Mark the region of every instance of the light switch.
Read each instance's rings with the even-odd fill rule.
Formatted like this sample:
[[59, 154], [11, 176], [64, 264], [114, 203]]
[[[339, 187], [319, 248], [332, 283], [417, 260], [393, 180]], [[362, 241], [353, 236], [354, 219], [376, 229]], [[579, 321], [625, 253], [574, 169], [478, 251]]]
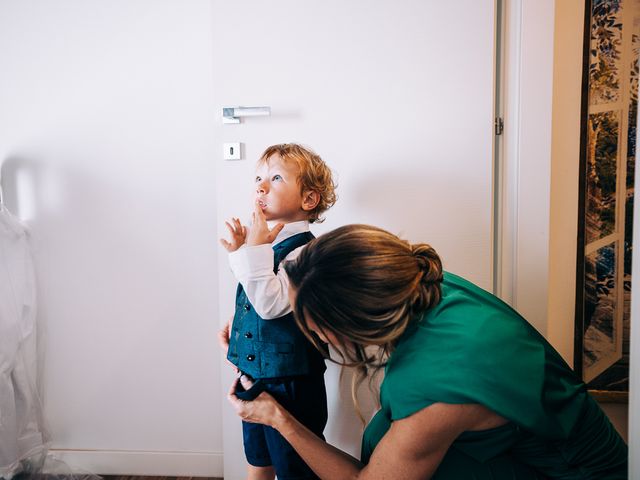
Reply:
[[241, 143], [237, 142], [238, 143], [224, 143], [223, 147], [224, 151], [223, 158], [226, 160], [241, 160]]

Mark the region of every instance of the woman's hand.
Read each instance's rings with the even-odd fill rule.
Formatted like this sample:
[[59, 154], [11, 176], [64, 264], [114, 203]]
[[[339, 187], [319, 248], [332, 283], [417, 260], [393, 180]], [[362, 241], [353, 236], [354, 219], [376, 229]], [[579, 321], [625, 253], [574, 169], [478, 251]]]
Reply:
[[279, 422], [283, 417], [284, 410], [270, 394], [263, 392], [251, 401], [245, 401], [238, 398], [235, 393], [239, 381], [245, 390], [249, 390], [253, 384], [244, 374], [234, 381], [228, 394], [229, 401], [238, 415], [246, 422], [263, 424], [278, 429]]
[[258, 202], [256, 201], [254, 211], [252, 214], [252, 223], [247, 235], [246, 240], [247, 246], [252, 246], [266, 244], [271, 244], [275, 239], [278, 234], [284, 227], [284, 223], [278, 223], [270, 230], [267, 224], [266, 218]]
[[[346, 453], [328, 444], [302, 424], [279, 404], [273, 397], [264, 391], [252, 401], [244, 401], [238, 398], [235, 393], [239, 381], [246, 391], [254, 385], [244, 374], [234, 382], [228, 394], [228, 398], [238, 415], [247, 422], [258, 423], [270, 426], [278, 431], [293, 447], [321, 479], [341, 480], [346, 479], [353, 480], [357, 478], [362, 465], [359, 461]], [[378, 480], [382, 478], [395, 478], [392, 476], [386, 477], [370, 477]]]
[[247, 236], [247, 228], [243, 226], [238, 218], [234, 217], [230, 220], [225, 222], [230, 234], [230, 240], [228, 241], [221, 237], [220, 242], [225, 249], [229, 252], [235, 251], [239, 248], [245, 243]]

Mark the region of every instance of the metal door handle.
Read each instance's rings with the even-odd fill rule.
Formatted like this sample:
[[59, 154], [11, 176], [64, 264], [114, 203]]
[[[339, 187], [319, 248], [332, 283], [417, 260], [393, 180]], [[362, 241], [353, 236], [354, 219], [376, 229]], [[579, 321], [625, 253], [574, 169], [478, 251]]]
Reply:
[[259, 116], [270, 116], [271, 111], [269, 106], [253, 107], [244, 107], [240, 106], [238, 107], [223, 107], [223, 123], [228, 124], [236, 124], [240, 123], [240, 117]]

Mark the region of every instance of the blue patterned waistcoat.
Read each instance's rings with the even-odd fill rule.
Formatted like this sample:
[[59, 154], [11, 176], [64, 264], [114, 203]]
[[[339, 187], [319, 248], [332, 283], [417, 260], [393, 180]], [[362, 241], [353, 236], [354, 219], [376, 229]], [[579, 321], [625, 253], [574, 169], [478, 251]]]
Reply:
[[[255, 379], [284, 377], [324, 372], [326, 368], [323, 356], [307, 339], [297, 326], [292, 312], [274, 319], [264, 320], [256, 312], [253, 306], [249, 301], [243, 287], [239, 283], [236, 295], [235, 313], [233, 321], [227, 358], [242, 371]], [[309, 232], [304, 232], [292, 236], [273, 246], [274, 254], [274, 273], [277, 273], [280, 263], [290, 252], [312, 240], [314, 236]]]

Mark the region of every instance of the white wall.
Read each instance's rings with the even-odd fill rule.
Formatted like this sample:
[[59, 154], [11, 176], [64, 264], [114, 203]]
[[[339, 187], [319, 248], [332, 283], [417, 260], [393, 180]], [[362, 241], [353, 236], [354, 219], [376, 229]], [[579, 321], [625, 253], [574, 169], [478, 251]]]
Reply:
[[53, 440], [52, 447], [72, 464], [99, 473], [222, 475], [218, 355], [216, 350], [217, 304], [216, 209], [213, 144], [211, 7], [208, 0], [184, 2], [149, 0], [74, 1], [4, 0], [0, 3], [0, 155], [7, 204], [25, 218], [32, 234], [39, 289], [40, 320], [45, 328], [46, 365], [44, 371], [45, 410]]
[[[233, 284], [225, 268], [220, 269], [225, 283], [218, 288], [217, 213], [231, 210], [227, 191], [217, 192], [219, 183], [237, 193], [237, 165], [221, 162], [221, 141], [234, 130], [221, 130], [219, 115], [221, 104], [254, 100], [217, 91], [224, 79], [244, 94], [241, 82], [255, 77], [256, 67], [239, 54], [238, 34], [249, 54], [265, 41], [264, 18], [254, 14], [255, 36], [237, 30], [241, 18], [212, 10], [210, 1], [92, 0], [4, 0], [0, 5], [0, 156], [7, 203], [25, 219], [32, 231], [40, 292], [40, 320], [46, 329], [45, 404], [55, 451], [75, 466], [99, 473], [221, 475], [221, 402], [218, 353], [214, 342], [218, 319], [217, 291], [231, 304]], [[321, 95], [311, 94], [300, 81], [281, 91], [278, 135], [262, 132], [247, 147], [252, 161], [267, 143], [293, 139], [313, 144], [341, 173], [342, 198], [323, 230], [355, 220], [380, 224], [417, 241], [430, 241], [444, 254], [449, 269], [465, 274], [488, 288], [491, 284], [490, 244], [493, 15], [490, 1], [465, 0], [457, 6], [471, 28], [460, 28], [457, 36], [445, 21], [451, 9], [433, 1], [440, 13], [434, 15], [431, 6], [415, 0], [403, 11], [385, 1], [368, 11], [366, 36], [352, 42], [353, 18], [363, 19], [363, 2], [343, 10], [340, 1], [325, 9], [326, 19], [310, 18], [318, 30], [314, 51], [329, 61], [339, 59], [340, 72], [324, 68], [311, 77]], [[331, 438], [357, 452], [359, 431], [343, 420], [352, 414], [345, 384], [331, 384], [331, 408], [343, 412], [330, 428]], [[448, 196], [456, 200], [432, 215], [430, 224], [414, 220], [424, 214], [422, 205], [437, 205]], [[340, 27], [348, 42], [324, 35], [328, 24]], [[215, 25], [230, 25], [234, 33], [214, 41]], [[287, 46], [304, 62], [305, 50], [287, 37]], [[229, 450], [236, 463], [245, 469], [240, 449]], [[274, 65], [293, 58], [276, 49]], [[309, 30], [305, 22], [295, 24], [301, 40]], [[321, 115], [309, 116], [305, 105], [323, 109]], [[444, 53], [444, 47], [467, 55], [463, 59]], [[233, 67], [241, 65], [251, 73], [241, 76]], [[433, 72], [445, 72], [451, 79], [445, 83]], [[296, 130], [306, 117], [316, 122]], [[359, 135], [344, 126], [359, 123]], [[447, 40], [433, 51], [434, 38]], [[371, 109], [340, 110], [355, 104]], [[220, 52], [230, 55], [230, 62], [220, 62]], [[281, 28], [283, 35], [291, 31], [292, 23]], [[224, 177], [216, 178], [215, 163]], [[343, 103], [331, 105], [339, 94]]]

